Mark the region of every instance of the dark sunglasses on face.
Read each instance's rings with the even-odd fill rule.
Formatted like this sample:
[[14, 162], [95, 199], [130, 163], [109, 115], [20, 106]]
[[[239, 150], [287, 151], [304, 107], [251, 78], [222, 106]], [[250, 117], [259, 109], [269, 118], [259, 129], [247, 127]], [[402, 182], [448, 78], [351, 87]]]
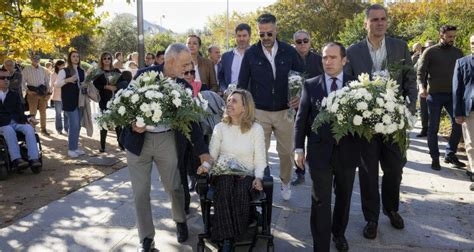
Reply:
[[304, 44], [302, 43], [306, 44], [309, 43], [309, 39], [306, 38], [302, 40], [300, 39], [296, 40], [295, 43], [298, 44]]
[[273, 32], [260, 32], [259, 35], [261, 38], [265, 37], [265, 33], [267, 36], [268, 37], [272, 37], [273, 36]]
[[195, 75], [195, 70], [192, 70], [184, 72], [184, 75], [190, 75], [188, 74]]

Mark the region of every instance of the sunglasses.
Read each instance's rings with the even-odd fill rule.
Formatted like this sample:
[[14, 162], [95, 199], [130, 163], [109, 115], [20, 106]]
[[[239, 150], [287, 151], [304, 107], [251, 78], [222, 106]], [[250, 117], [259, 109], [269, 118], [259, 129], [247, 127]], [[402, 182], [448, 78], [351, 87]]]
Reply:
[[265, 33], [267, 36], [268, 37], [272, 37], [273, 36], [273, 32], [260, 32], [259, 35], [261, 38], [265, 37]]
[[101, 60], [111, 60], [111, 57], [106, 57]]
[[306, 44], [309, 43], [309, 39], [306, 38], [302, 40], [300, 39], [296, 40], [295, 43], [298, 44], [304, 44], [302, 43]]
[[0, 76], [0, 80], [7, 80], [10, 78], [7, 76]]
[[188, 74], [195, 75], [196, 70], [195, 72], [195, 70], [192, 70], [184, 72], [184, 75], [190, 75]]

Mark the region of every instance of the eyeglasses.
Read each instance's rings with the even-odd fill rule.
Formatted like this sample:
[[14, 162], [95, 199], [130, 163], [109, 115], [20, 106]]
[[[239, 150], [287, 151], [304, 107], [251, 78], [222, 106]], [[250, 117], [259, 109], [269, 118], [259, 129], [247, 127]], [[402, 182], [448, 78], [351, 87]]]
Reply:
[[268, 37], [272, 37], [273, 36], [273, 32], [260, 32], [259, 35], [261, 38], [265, 37], [265, 33], [267, 36]]
[[309, 43], [309, 39], [306, 38], [302, 40], [300, 39], [296, 40], [295, 43], [298, 44], [304, 44], [302, 43], [306, 44]]
[[111, 57], [106, 57], [101, 60], [111, 60]]
[[9, 77], [7, 76], [0, 76], [0, 80], [8, 80]]
[[195, 75], [196, 70], [195, 72], [195, 70], [192, 70], [184, 72], [184, 75], [190, 75], [188, 74]]

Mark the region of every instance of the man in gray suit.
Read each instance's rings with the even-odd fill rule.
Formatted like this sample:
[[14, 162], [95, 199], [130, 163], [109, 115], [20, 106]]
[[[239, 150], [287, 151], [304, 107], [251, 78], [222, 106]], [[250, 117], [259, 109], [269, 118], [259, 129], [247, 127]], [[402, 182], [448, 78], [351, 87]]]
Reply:
[[[380, 200], [378, 178], [379, 161], [384, 174], [382, 180], [382, 195], [383, 211], [390, 219], [392, 226], [398, 229], [404, 229], [404, 221], [398, 213], [400, 184], [402, 177], [402, 170], [406, 162], [406, 158], [400, 150], [398, 145], [383, 140], [383, 135], [378, 134], [373, 136], [371, 141], [362, 141], [362, 164], [359, 170], [359, 176], [361, 192], [362, 209], [367, 222], [363, 234], [368, 239], [376, 239], [380, 207]], [[371, 74], [375, 72], [385, 70], [392, 65], [398, 65], [400, 70], [396, 76], [391, 76], [399, 83], [400, 93], [409, 100], [408, 108], [415, 114], [415, 106], [417, 97], [416, 78], [407, 44], [403, 41], [385, 36], [388, 24], [387, 12], [383, 6], [376, 4], [368, 7], [365, 13], [365, 27], [368, 32], [367, 38], [349, 47], [347, 51], [348, 63], [345, 68], [346, 73], [353, 76], [359, 76], [362, 72]]]

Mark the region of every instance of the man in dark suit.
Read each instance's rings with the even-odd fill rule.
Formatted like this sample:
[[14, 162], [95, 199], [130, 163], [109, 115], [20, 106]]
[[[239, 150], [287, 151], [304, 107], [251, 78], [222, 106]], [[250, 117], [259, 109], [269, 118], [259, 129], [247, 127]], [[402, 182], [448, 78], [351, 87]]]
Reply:
[[248, 24], [242, 23], [235, 28], [235, 38], [237, 45], [237, 47], [223, 54], [221, 60], [221, 66], [219, 70], [218, 77], [219, 84], [221, 92], [223, 92], [227, 89], [229, 84], [237, 84], [240, 70], [241, 63], [245, 52], [250, 46], [250, 42], [251, 28]]
[[[156, 125], [154, 129], [149, 130], [144, 127], [137, 127], [134, 122], [130, 127], [125, 127], [122, 133], [121, 139], [127, 151], [127, 160], [135, 203], [139, 236], [142, 250], [149, 251], [154, 248], [154, 239], [155, 232], [150, 201], [151, 172], [153, 161], [156, 165], [164, 188], [170, 195], [173, 220], [177, 223], [177, 238], [180, 243], [186, 241], [188, 237], [185, 209], [185, 198], [181, 178], [181, 174], [178, 168], [183, 155], [186, 144], [186, 138], [181, 134], [164, 125]], [[191, 55], [189, 49], [183, 44], [176, 43], [169, 46], [165, 53], [165, 61], [163, 65], [143, 69], [147, 71], [153, 70], [161, 72], [166, 76], [174, 79], [178, 82], [183, 82], [182, 78], [185, 71], [191, 64]], [[210, 158], [202, 133], [196, 123], [192, 125], [191, 140], [202, 164], [208, 162]]]
[[[467, 175], [473, 178], [474, 166], [474, 150], [473, 146], [474, 132], [474, 114], [471, 112], [474, 111], [473, 101], [474, 93], [474, 33], [470, 38], [470, 45], [472, 54], [459, 59], [456, 62], [453, 77], [453, 90], [454, 112], [456, 123], [461, 124], [463, 132], [467, 155], [469, 164], [467, 168]], [[474, 182], [470, 187], [470, 191], [474, 191]]]
[[[343, 67], [346, 62], [346, 55], [345, 48], [339, 43], [332, 42], [325, 45], [322, 50], [324, 74], [318, 76], [305, 81], [300, 103], [295, 123], [295, 161], [300, 169], [304, 169], [305, 158], [304, 143], [307, 136], [306, 164], [309, 168], [313, 183], [311, 213], [311, 229], [313, 240], [314, 251], [330, 251], [330, 245], [331, 229], [336, 247], [339, 251], [347, 251], [349, 247], [344, 234], [348, 223], [352, 190], [356, 168], [360, 163], [360, 149], [358, 137], [350, 135], [344, 137], [337, 143], [333, 136], [330, 124], [324, 124], [316, 133], [311, 130], [312, 123], [320, 111], [319, 105], [329, 93], [340, 89], [355, 78], [343, 73]], [[336, 194], [333, 219], [331, 226], [331, 205], [332, 183], [334, 178], [335, 195]]]
[[[362, 164], [359, 170], [359, 176], [361, 192], [362, 209], [367, 223], [363, 233], [367, 239], [376, 239], [380, 207], [380, 201], [378, 177], [379, 161], [384, 174], [382, 180], [382, 195], [383, 211], [390, 219], [392, 226], [398, 229], [404, 229], [404, 221], [398, 213], [399, 207], [399, 193], [402, 176], [402, 170], [406, 162], [405, 156], [400, 150], [398, 145], [388, 141], [384, 141], [383, 135], [374, 135], [370, 142], [362, 141]], [[349, 47], [347, 51], [348, 63], [345, 67], [345, 72], [354, 76], [358, 76], [362, 73], [371, 74], [388, 69], [392, 65], [396, 65], [399, 70], [396, 76], [391, 76], [399, 85], [399, 93], [408, 99], [408, 107], [411, 113], [415, 113], [417, 93], [415, 74], [407, 44], [403, 41], [385, 36], [388, 24], [387, 12], [383, 6], [376, 4], [368, 7], [365, 13], [365, 27], [368, 32], [367, 38]]]
[[[303, 67], [303, 71], [302, 73], [306, 79], [309, 79], [317, 76], [323, 73], [322, 59], [321, 56], [311, 51], [311, 38], [309, 33], [304, 30], [300, 30], [295, 32], [293, 36], [293, 40], [295, 44], [295, 47], [299, 57], [300, 63]], [[295, 169], [296, 177], [291, 184], [296, 185], [303, 183], [305, 180], [305, 169]]]

